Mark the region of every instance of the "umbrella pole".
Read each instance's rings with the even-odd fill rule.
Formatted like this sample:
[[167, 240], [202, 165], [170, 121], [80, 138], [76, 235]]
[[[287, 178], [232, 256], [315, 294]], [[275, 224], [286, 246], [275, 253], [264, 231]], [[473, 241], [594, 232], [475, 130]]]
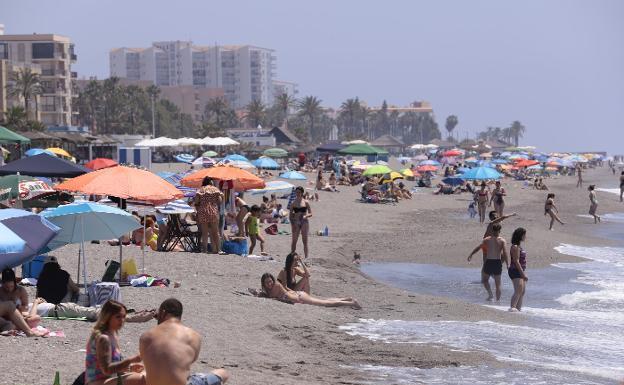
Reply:
[[77, 285], [79, 285], [80, 281], [80, 272], [81, 258], [82, 254], [80, 248], [79, 250], [78, 268], [77, 271]]
[[84, 219], [85, 218], [81, 217], [81, 245], [83, 261], [83, 280], [85, 295], [89, 296], [88, 295], [87, 286], [86, 265], [86, 259], [84, 243]]
[[142, 250], [142, 273], [145, 274], [145, 249], [146, 243], [145, 245], [146, 237], [146, 210], [144, 206], [143, 211], [143, 229]]

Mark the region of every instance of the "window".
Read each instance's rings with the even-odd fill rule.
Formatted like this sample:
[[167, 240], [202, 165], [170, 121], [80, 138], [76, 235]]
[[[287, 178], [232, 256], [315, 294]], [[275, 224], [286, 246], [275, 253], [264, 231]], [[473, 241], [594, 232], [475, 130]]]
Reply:
[[6, 43], [0, 43], [0, 59], [8, 59], [8, 44]]
[[32, 43], [32, 59], [47, 59], [54, 58], [54, 43]]

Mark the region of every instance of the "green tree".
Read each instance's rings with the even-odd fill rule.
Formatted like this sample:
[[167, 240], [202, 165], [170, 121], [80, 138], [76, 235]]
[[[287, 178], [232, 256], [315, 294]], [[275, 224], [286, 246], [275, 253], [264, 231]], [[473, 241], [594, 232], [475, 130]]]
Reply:
[[3, 116], [2, 125], [11, 130], [18, 131], [23, 131], [27, 129], [28, 123], [27, 115], [24, 108], [20, 106], [16, 106], [10, 108], [5, 111]]
[[13, 84], [9, 86], [9, 92], [12, 96], [16, 96], [22, 99], [24, 103], [24, 110], [27, 116], [30, 112], [29, 108], [31, 99], [35, 101], [35, 116], [38, 116], [38, 105], [36, 95], [41, 94], [42, 90], [39, 75], [35, 73], [29, 68], [23, 68], [12, 73], [11, 78]]
[[155, 111], [156, 107], [155, 104], [161, 92], [160, 88], [153, 84], [149, 86], [148, 86], [146, 90], [148, 96], [149, 96], [151, 104], [151, 117], [152, 137], [156, 137], [155, 122]]
[[252, 100], [245, 108], [244, 116], [246, 121], [250, 126], [254, 128], [259, 125], [263, 125], [266, 115], [266, 108], [262, 102], [258, 100]]
[[348, 99], [340, 105], [339, 116], [345, 121], [347, 137], [351, 138], [355, 136], [356, 128], [356, 120], [358, 115], [360, 111], [361, 106], [358, 97]]
[[204, 109], [204, 113], [203, 122], [211, 124], [222, 129], [232, 127], [226, 124], [229, 115], [231, 114], [231, 110], [226, 99], [223, 97], [216, 97], [218, 98], [213, 98], [208, 101]]
[[291, 96], [286, 93], [282, 93], [276, 97], [274, 102], [274, 106], [276, 110], [280, 112], [283, 119], [287, 120], [289, 115], [290, 109], [296, 105], [296, 100]]
[[446, 118], [445, 127], [448, 132], [448, 136], [452, 138], [452, 132], [457, 125], [458, 123], [458, 119], [456, 115], [450, 115]]
[[519, 140], [524, 134], [526, 130], [525, 126], [522, 125], [520, 121], [514, 121], [511, 126], [510, 129], [510, 135], [513, 137], [514, 141], [514, 145], [517, 147], [519, 144]]
[[300, 116], [308, 118], [309, 124], [307, 132], [307, 137], [309, 142], [313, 142], [313, 138], [315, 125], [315, 121], [322, 111], [321, 104], [321, 100], [314, 96], [306, 96], [297, 102], [298, 113]]

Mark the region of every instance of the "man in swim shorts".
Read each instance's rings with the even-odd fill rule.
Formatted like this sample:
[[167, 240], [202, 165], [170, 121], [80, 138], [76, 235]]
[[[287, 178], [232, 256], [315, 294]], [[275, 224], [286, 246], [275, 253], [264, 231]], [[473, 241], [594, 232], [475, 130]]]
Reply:
[[182, 325], [181, 318], [183, 308], [181, 302], [174, 298], [169, 298], [160, 305], [157, 316], [158, 325], [143, 334], [140, 338], [140, 354], [145, 367], [145, 381], [147, 385], [220, 385], [225, 383], [230, 376], [225, 369], [218, 369], [206, 374], [202, 373], [190, 374], [191, 365], [197, 360], [201, 346], [201, 336], [191, 328]]
[[494, 278], [496, 290], [496, 301], [500, 300], [501, 296], [501, 286], [502, 262], [509, 266], [509, 258], [506, 247], [506, 242], [504, 238], [500, 237], [501, 226], [499, 222], [492, 225], [492, 234], [484, 239], [481, 244], [472, 251], [467, 260], [470, 262], [473, 255], [480, 250], [484, 250], [485, 256], [484, 263], [481, 271], [482, 283], [488, 293], [488, 302], [494, 298], [489, 281], [490, 276]]

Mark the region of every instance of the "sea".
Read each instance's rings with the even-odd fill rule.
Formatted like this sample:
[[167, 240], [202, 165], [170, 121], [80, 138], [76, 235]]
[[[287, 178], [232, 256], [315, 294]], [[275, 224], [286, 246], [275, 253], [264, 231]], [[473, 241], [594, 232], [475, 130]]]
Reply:
[[[615, 247], [591, 247], [564, 243], [555, 248], [560, 253], [584, 258], [583, 262], [554, 264], [547, 268], [530, 269], [530, 243], [527, 248], [529, 279], [520, 321], [517, 325], [490, 321], [438, 321], [367, 319], [341, 326], [345, 333], [387, 343], [439, 344], [461, 351], [487, 351], [503, 364], [492, 367], [485, 365], [435, 368], [429, 369], [360, 365], [359, 370], [366, 371], [371, 384], [535, 384], [561, 385], [566, 384], [610, 385], [623, 383], [624, 373], [624, 213], [611, 213], [602, 215], [603, 223], [596, 227], [597, 235], [622, 243]], [[507, 311], [513, 288], [505, 274], [503, 281], [503, 297], [500, 303], [485, 302], [485, 292], [479, 281], [479, 268], [462, 268], [410, 263], [370, 263], [361, 265], [362, 271], [377, 280], [412, 292], [446, 297], [490, 307], [500, 311]]]

